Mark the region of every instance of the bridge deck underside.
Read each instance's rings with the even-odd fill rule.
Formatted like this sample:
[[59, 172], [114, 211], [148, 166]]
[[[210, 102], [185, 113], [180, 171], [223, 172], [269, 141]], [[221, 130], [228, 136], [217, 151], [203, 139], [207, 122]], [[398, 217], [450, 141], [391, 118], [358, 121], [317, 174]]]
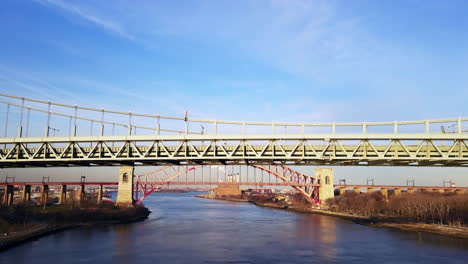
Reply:
[[0, 167], [57, 166], [111, 166], [123, 164], [145, 165], [226, 164], [271, 164], [302, 165], [378, 166], [468, 166], [468, 140], [464, 139], [444, 140], [435, 140], [429, 139], [415, 140], [329, 140], [270, 140], [263, 142], [256, 140], [208, 140], [204, 141], [182, 140], [178, 141], [152, 140], [140, 140], [108, 141], [102, 140], [86, 141], [82, 140], [57, 142], [51, 141], [17, 142], [5, 143], [5, 147], [0, 150]]

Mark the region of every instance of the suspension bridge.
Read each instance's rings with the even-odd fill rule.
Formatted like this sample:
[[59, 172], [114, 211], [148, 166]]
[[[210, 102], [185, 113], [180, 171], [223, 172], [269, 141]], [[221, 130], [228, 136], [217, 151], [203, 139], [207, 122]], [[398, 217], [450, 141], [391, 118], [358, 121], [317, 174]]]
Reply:
[[[284, 176], [292, 165], [345, 166], [420, 166], [463, 167], [468, 166], [468, 131], [463, 129], [467, 126], [468, 118], [461, 118], [432, 120], [347, 123], [265, 122], [210, 120], [191, 118], [188, 113], [181, 117], [164, 116], [157, 114], [145, 114], [102, 109], [40, 100], [4, 94], [0, 94], [0, 104], [5, 106], [3, 137], [0, 138], [0, 168], [31, 167], [112, 166], [119, 166], [119, 194], [122, 202], [132, 202], [134, 189], [138, 182], [134, 183], [133, 176], [134, 166], [204, 166], [243, 165], [266, 171], [266, 165], [284, 170], [282, 174], [269, 171], [281, 184], [292, 186], [309, 199], [315, 199], [313, 194], [321, 177], [301, 176], [309, 183], [303, 183]], [[164, 181], [148, 182], [138, 188], [151, 189]], [[257, 184], [249, 181], [243, 183]]]

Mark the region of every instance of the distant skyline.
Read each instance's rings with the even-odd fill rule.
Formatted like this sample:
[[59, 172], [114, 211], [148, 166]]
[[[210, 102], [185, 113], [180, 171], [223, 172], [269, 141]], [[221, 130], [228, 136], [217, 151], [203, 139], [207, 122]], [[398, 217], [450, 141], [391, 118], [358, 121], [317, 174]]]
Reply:
[[[118, 1], [4, 0], [0, 5], [0, 92], [15, 95], [93, 107], [135, 112], [181, 116], [187, 111], [195, 118], [256, 121], [339, 122], [381, 121], [451, 118], [468, 115], [466, 101], [468, 94], [468, 2], [460, 0], [446, 1], [415, 0], [397, 1], [274, 0], [266, 1]], [[442, 184], [442, 180], [452, 178], [458, 183], [468, 186], [466, 169], [392, 168], [358, 168], [338, 167], [335, 181], [348, 175], [357, 182], [374, 175], [379, 183], [404, 184], [411, 175], [430, 184]], [[9, 169], [0, 171], [0, 181], [6, 173], [20, 177], [35, 174], [32, 169]], [[37, 169], [41, 173], [61, 174], [64, 169], [51, 169], [47, 172]], [[67, 169], [72, 174], [79, 177], [79, 169]], [[109, 169], [103, 169], [102, 174], [109, 178]]]

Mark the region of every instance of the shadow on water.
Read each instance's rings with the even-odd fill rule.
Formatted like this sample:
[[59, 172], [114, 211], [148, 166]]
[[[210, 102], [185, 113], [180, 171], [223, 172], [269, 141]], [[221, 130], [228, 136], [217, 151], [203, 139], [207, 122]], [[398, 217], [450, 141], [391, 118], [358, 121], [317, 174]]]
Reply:
[[[417, 232], [397, 230], [388, 228], [383, 229], [387, 229], [389, 233], [396, 238], [402, 240], [415, 242], [422, 245], [426, 244], [435, 246], [437, 247], [456, 248], [468, 250], [468, 239], [453, 237], [430, 233], [422, 232]], [[379, 228], [378, 226], [374, 228]]]

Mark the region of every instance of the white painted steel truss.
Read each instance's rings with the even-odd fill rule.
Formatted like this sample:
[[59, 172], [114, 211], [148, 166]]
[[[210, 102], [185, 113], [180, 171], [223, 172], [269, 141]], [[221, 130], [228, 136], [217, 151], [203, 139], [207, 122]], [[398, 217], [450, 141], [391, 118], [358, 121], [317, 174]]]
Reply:
[[0, 138], [0, 159], [0, 167], [55, 166], [107, 166], [123, 164], [145, 165], [222, 164], [260, 164], [315, 165], [409, 166], [444, 166], [449, 167], [468, 166], [468, 134], [451, 134], [433, 133], [411, 134], [335, 134], [259, 135], [168, 135], [132, 136], [63, 137], [9, 138]]

